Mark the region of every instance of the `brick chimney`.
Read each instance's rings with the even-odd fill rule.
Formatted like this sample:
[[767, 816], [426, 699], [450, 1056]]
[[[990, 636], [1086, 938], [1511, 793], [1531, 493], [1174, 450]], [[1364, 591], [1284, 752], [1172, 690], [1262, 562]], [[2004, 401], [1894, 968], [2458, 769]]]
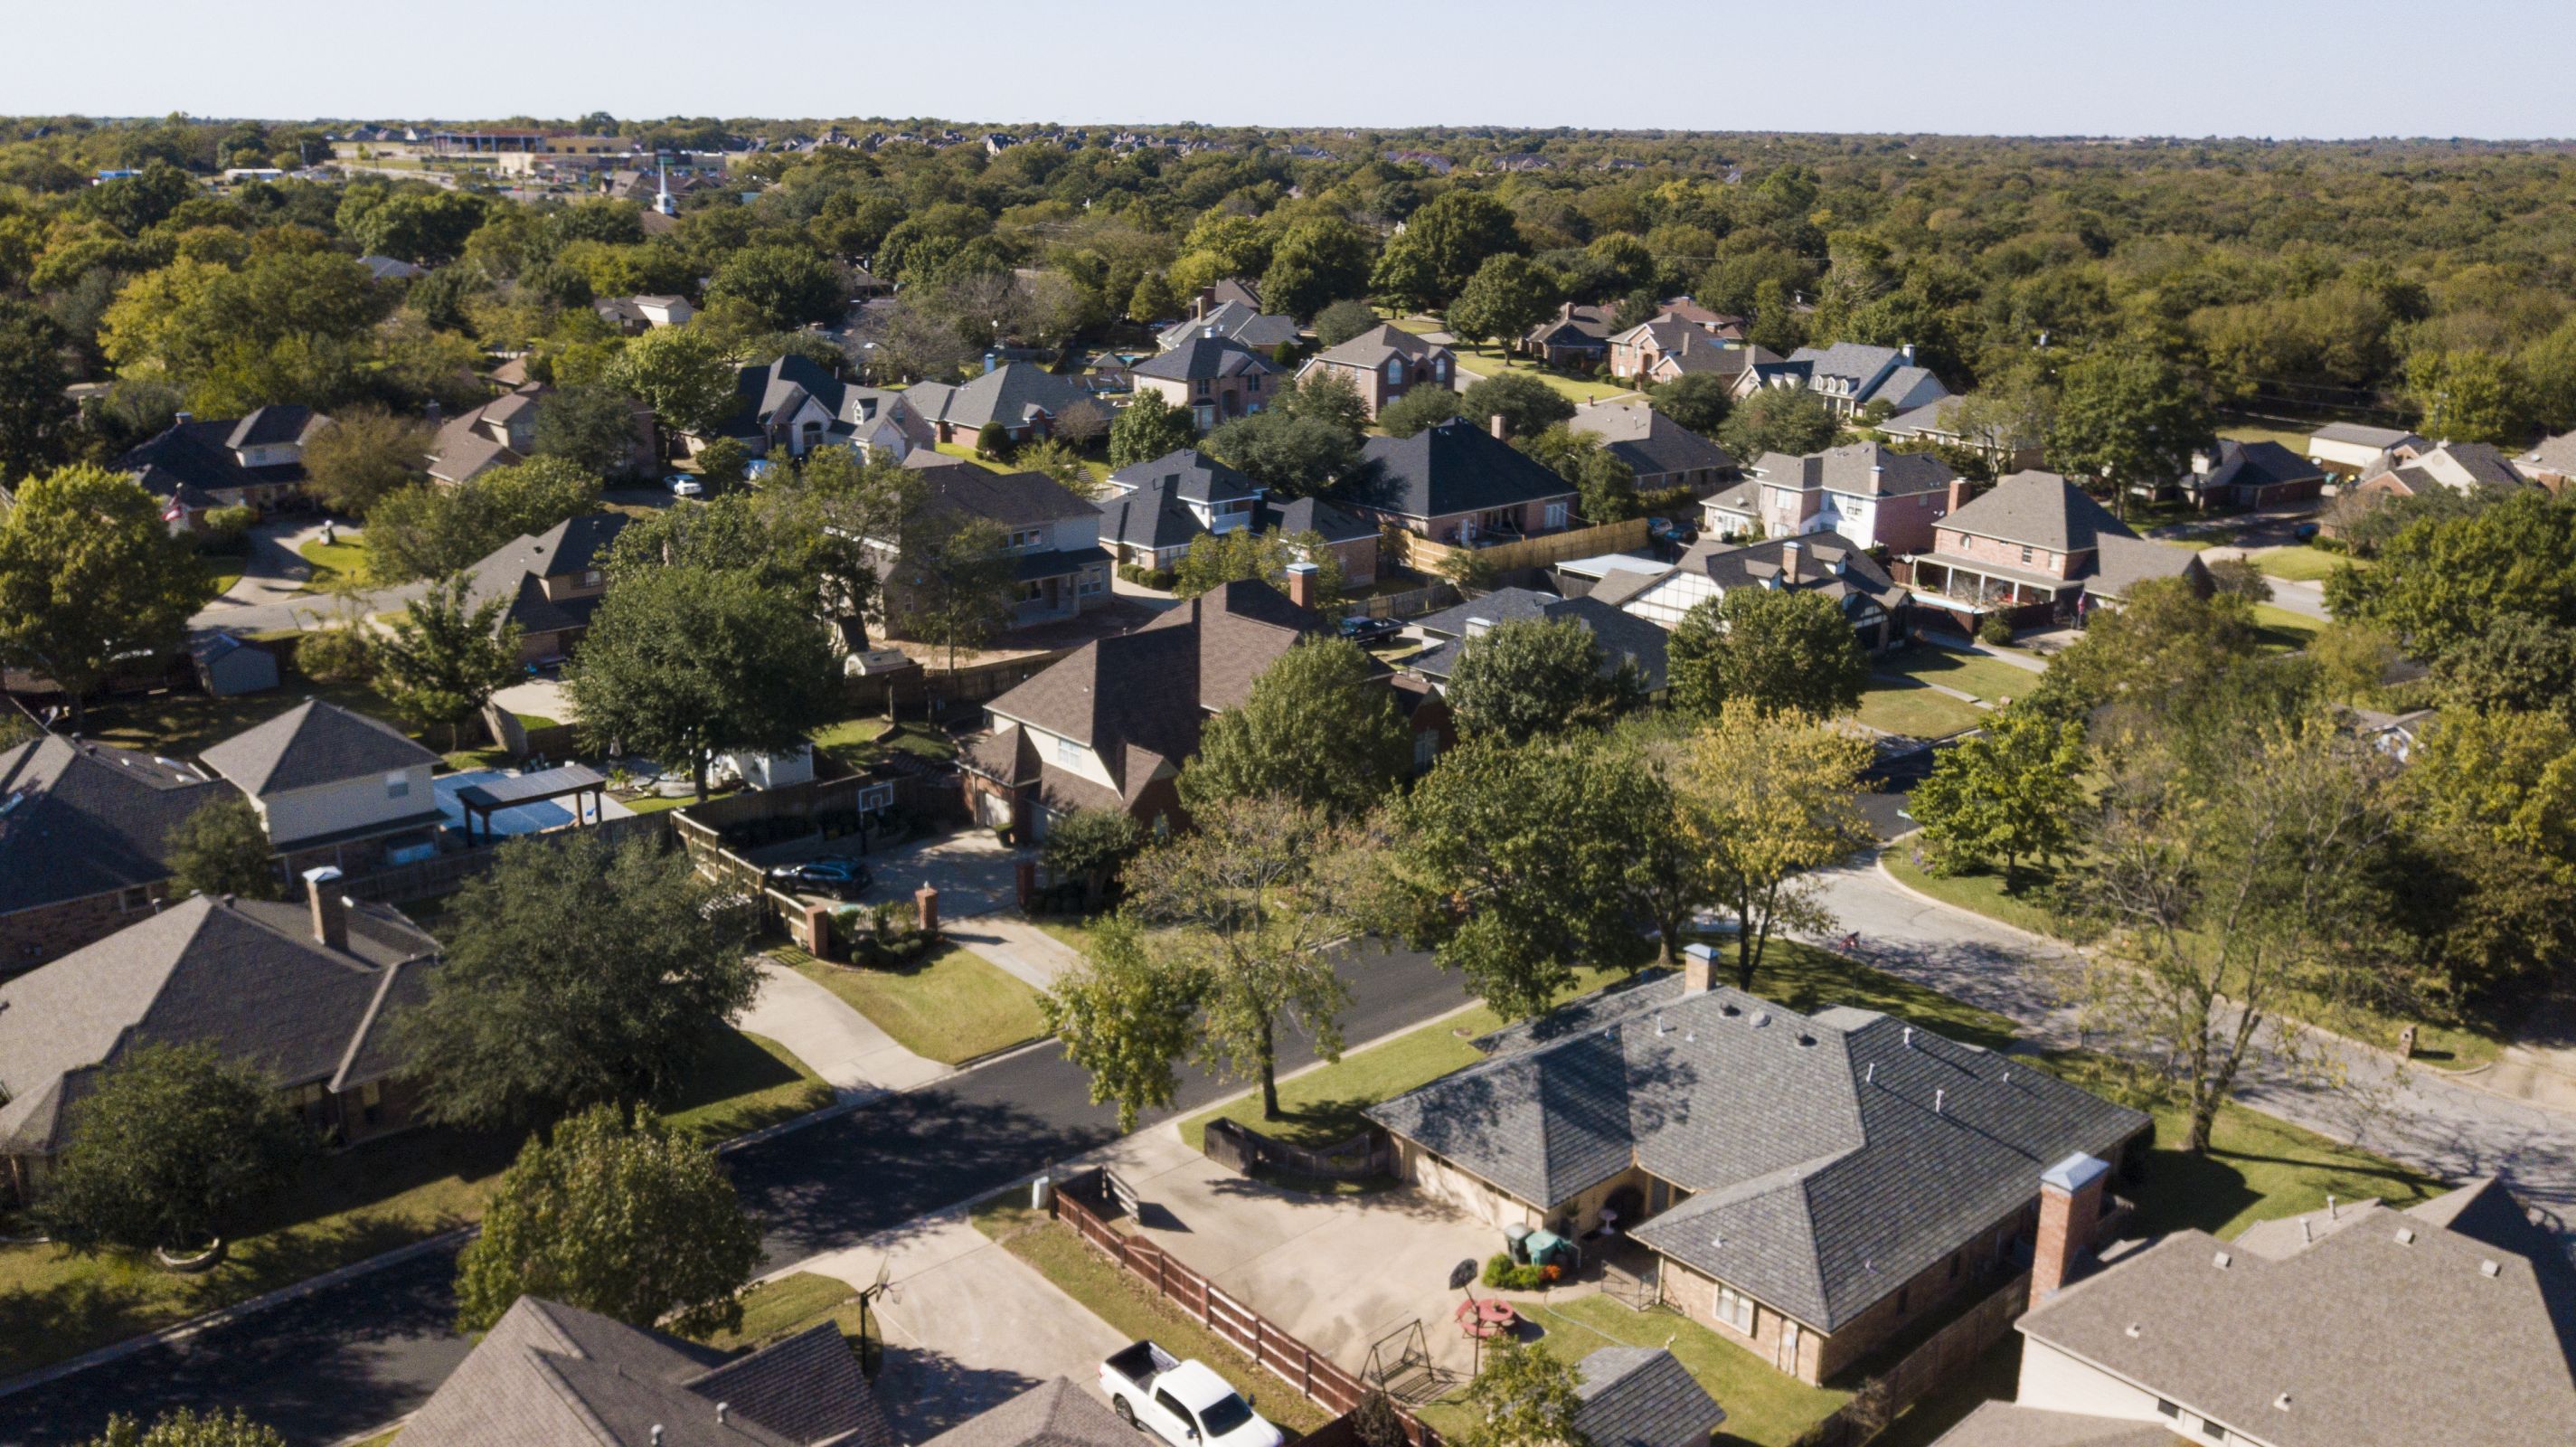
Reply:
[[1489, 428], [1492, 436], [1499, 440], [1507, 440], [1509, 431], [1507, 419], [1503, 414], [1495, 413], [1490, 415]]
[[346, 902], [336, 887], [343, 875], [337, 867], [325, 865], [306, 871], [302, 876], [307, 885], [313, 934], [316, 940], [333, 950], [345, 950], [347, 946]]
[[1300, 561], [1286, 565], [1286, 593], [1291, 603], [1304, 608], [1316, 607], [1316, 591], [1319, 566], [1311, 562]]
[[2090, 1251], [2108, 1180], [2109, 1164], [2088, 1154], [2076, 1153], [2042, 1173], [2039, 1212], [2030, 1299], [2034, 1306], [2052, 1297], [2073, 1278]]
[[1684, 956], [1683, 991], [1685, 995], [1704, 993], [1712, 988], [1716, 970], [1716, 950], [1706, 943], [1695, 943], [1685, 947]]
[[1804, 545], [1796, 539], [1785, 540], [1781, 549], [1780, 578], [1783, 584], [1795, 584], [1798, 580], [1804, 552]]
[[1948, 485], [1948, 493], [1945, 514], [1954, 513], [1963, 508], [1968, 500], [1969, 484], [1967, 478], [1954, 476]]

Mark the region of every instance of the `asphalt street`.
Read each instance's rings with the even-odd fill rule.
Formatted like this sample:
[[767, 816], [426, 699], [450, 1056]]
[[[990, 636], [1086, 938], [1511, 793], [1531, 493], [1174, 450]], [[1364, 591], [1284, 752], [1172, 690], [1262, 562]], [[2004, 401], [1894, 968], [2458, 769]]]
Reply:
[[[111, 1411], [149, 1419], [170, 1407], [238, 1407], [300, 1446], [333, 1443], [413, 1411], [454, 1369], [470, 1345], [452, 1330], [454, 1254], [440, 1251], [0, 1400], [0, 1447], [77, 1443], [97, 1435]], [[1087, 1103], [1087, 1076], [1050, 1045], [1002, 1059], [923, 1089], [890, 1096], [837, 1119], [779, 1136], [728, 1157], [737, 1185], [767, 1227], [767, 1270], [847, 1245], [1106, 1143], [1119, 1135], [1114, 1109]], [[1460, 980], [1437, 971], [1426, 954], [1361, 947], [1346, 955], [1341, 972], [1354, 1000], [1342, 1018], [1346, 1040], [1359, 1043], [1409, 1026], [1467, 1002]], [[1240, 1088], [1185, 1069], [1177, 1112], [1191, 1111]], [[1283, 1041], [1283, 1072], [1315, 1059], [1306, 1040]]]

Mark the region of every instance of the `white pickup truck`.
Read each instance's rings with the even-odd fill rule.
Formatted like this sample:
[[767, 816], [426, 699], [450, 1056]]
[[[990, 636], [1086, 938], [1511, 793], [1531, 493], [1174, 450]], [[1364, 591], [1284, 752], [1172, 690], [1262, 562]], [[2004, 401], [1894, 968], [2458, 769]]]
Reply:
[[1148, 1429], [1173, 1447], [1281, 1447], [1283, 1433], [1252, 1410], [1252, 1405], [1213, 1370], [1198, 1361], [1181, 1361], [1150, 1340], [1140, 1340], [1103, 1361], [1099, 1370], [1101, 1386], [1119, 1417], [1130, 1425]]

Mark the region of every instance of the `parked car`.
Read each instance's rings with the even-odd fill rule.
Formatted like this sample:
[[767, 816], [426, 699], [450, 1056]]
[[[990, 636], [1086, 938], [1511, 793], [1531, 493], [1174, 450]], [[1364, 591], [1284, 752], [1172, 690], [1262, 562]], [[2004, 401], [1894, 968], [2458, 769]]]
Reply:
[[1696, 540], [1696, 530], [1688, 525], [1663, 516], [1653, 516], [1649, 522], [1649, 536], [1654, 542], [1685, 546]]
[[796, 863], [775, 866], [766, 873], [771, 886], [786, 892], [823, 894], [845, 901], [861, 897], [872, 882], [871, 871], [859, 860], [845, 856], [824, 856]]
[[1254, 1411], [1251, 1404], [1210, 1368], [1197, 1361], [1181, 1361], [1150, 1340], [1139, 1340], [1105, 1360], [1099, 1370], [1101, 1386], [1118, 1416], [1131, 1426], [1146, 1428], [1172, 1447], [1280, 1447], [1284, 1434]]
[[701, 498], [705, 491], [704, 485], [697, 477], [683, 473], [675, 473], [665, 476], [664, 483], [675, 498]]
[[2320, 535], [2320, 524], [2313, 522], [2304, 522], [2294, 526], [2292, 533], [2293, 539], [2304, 544], [2313, 540]]
[[1346, 617], [1340, 621], [1339, 630], [1342, 637], [1363, 644], [1380, 641], [1397, 636], [1402, 630], [1402, 622], [1392, 618], [1355, 617]]

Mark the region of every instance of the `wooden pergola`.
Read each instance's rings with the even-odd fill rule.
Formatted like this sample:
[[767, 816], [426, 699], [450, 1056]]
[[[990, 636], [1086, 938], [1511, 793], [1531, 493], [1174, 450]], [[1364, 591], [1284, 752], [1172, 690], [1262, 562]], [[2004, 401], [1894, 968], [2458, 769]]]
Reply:
[[[575, 826], [600, 823], [604, 818], [605, 776], [586, 765], [573, 764], [464, 787], [456, 796], [465, 814], [465, 831], [468, 848], [476, 843], [476, 820], [481, 819], [484, 842], [494, 839], [489, 817], [497, 810], [574, 796], [573, 811]], [[592, 796], [587, 818], [579, 795]]]

